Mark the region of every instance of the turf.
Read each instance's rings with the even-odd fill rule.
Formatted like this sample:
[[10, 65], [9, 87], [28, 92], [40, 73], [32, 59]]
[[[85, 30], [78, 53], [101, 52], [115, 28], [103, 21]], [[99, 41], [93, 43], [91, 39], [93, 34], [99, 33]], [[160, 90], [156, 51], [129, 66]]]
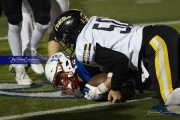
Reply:
[[[144, 3], [140, 4], [136, 3], [142, 1], [146, 2], [150, 0], [70, 0], [70, 8], [75, 9], [79, 9], [83, 10], [88, 17], [93, 16], [104, 16], [120, 20], [120, 21], [127, 22], [134, 24], [149, 23], [161, 22], [176, 21], [180, 20], [180, 15], [178, 11], [180, 11], [180, 0], [152, 0], [156, 3]], [[97, 107], [86, 109], [82, 109], [66, 112], [61, 112], [53, 114], [42, 115], [38, 116], [22, 118], [18, 118], [16, 119], [37, 120], [41, 119], [46, 120], [50, 119], [75, 120], [97, 120], [101, 119], [106, 120], [144, 120], [165, 120], [163, 119], [178, 120], [180, 117], [169, 116], [162, 114], [157, 113], [152, 111], [152, 107], [160, 102], [155, 98], [154, 99], [155, 93], [153, 92], [145, 91], [144, 94], [140, 94], [136, 91], [135, 99], [140, 99], [149, 97], [153, 97], [153, 98], [145, 100], [133, 102], [127, 102], [110, 105], [101, 107]], [[4, 94], [0, 94], [0, 117], [14, 115], [19, 115], [32, 112], [44, 111], [58, 109], [67, 108], [77, 106], [81, 106], [91, 104], [98, 104], [102, 102], [88, 101], [82, 97], [76, 98], [69, 98], [65, 99], [59, 98], [42, 98], [14, 96], [8, 96]], [[15, 74], [8, 72], [8, 65], [0, 65], [0, 84], [5, 83], [5, 82], [10, 83], [15, 82]], [[42, 83], [46, 81], [44, 74], [40, 76], [36, 74], [29, 67], [28, 74], [35, 84]], [[7, 36], [7, 31], [8, 31], [6, 18], [4, 13], [0, 19], [0, 38]], [[1, 46], [0, 56], [11, 55], [11, 54], [8, 42], [5, 38], [4, 40], [0, 40], [0, 48]], [[47, 56], [47, 43], [48, 33], [38, 46], [38, 53], [44, 56]], [[46, 84], [41, 87], [29, 89], [20, 89], [19, 91], [27, 92], [31, 92], [53, 90], [52, 86], [50, 84]], [[173, 27], [180, 32], [180, 23], [175, 24], [168, 24]], [[2, 91], [1, 87], [0, 91]]]

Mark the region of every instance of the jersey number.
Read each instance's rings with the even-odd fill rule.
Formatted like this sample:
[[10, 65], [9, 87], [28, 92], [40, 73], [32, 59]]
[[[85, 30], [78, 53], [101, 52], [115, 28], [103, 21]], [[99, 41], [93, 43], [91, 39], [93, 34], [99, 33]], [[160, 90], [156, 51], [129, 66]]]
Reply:
[[103, 27], [99, 27], [99, 24], [98, 23], [94, 24], [93, 29], [101, 30], [108, 31], [113, 31], [115, 27], [126, 28], [126, 30], [122, 31], [120, 31], [120, 33], [124, 33], [125, 34], [130, 32], [131, 31], [131, 27], [130, 26], [132, 25], [122, 24], [121, 22], [121, 24], [112, 20], [101, 20], [104, 18], [98, 18], [95, 20], [99, 22], [110, 23], [114, 23], [107, 28]]

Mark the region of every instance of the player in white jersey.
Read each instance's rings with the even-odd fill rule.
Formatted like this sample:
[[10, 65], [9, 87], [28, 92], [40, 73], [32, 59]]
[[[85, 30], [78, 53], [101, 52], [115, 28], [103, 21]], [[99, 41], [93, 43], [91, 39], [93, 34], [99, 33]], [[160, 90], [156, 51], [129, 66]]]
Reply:
[[[137, 70], [142, 78], [138, 81], [140, 83], [144, 82], [144, 78], [148, 78], [150, 76], [152, 82], [155, 86], [159, 101], [163, 104], [167, 105], [174, 104], [180, 104], [180, 89], [179, 72], [180, 66], [179, 62], [180, 54], [180, 49], [179, 45], [180, 35], [176, 30], [169, 26], [164, 25], [144, 26], [143, 27], [130, 25], [116, 20], [102, 17], [94, 16], [88, 20], [86, 16], [79, 10], [70, 10], [60, 15], [56, 20], [54, 26], [54, 30], [57, 41], [62, 45], [65, 43], [64, 47], [71, 47], [72, 51], [75, 50], [77, 58], [82, 63], [95, 66], [102, 66], [110, 71], [107, 78], [111, 79], [111, 89], [108, 95], [108, 100], [114, 103], [121, 98], [121, 93], [118, 91], [124, 81], [123, 79], [126, 75], [127, 69], [132, 69]], [[94, 94], [101, 91], [98, 88], [94, 89], [93, 87], [87, 95], [93, 97], [95, 97], [91, 93], [95, 90]], [[148, 61], [148, 69], [145, 68], [143, 63], [145, 60]]]

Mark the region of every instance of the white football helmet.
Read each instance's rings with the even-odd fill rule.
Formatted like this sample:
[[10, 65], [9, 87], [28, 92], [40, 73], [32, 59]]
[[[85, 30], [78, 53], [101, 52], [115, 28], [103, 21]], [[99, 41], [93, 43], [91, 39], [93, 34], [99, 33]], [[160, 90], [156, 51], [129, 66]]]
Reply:
[[56, 88], [59, 86], [57, 85], [62, 85], [62, 92], [68, 94], [72, 94], [74, 93], [74, 89], [77, 89], [78, 87], [78, 78], [75, 72], [76, 67], [75, 62], [73, 58], [61, 52], [58, 52], [50, 57], [47, 62], [45, 66], [45, 73], [47, 80], [51, 82], [54, 88]]

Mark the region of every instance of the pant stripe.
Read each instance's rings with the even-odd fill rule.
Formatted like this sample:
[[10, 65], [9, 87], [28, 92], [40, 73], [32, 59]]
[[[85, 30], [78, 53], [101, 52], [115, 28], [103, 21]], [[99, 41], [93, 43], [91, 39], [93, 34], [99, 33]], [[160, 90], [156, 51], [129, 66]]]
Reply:
[[171, 92], [173, 91], [172, 86], [171, 72], [169, 62], [168, 56], [168, 52], [166, 44], [163, 39], [159, 36], [155, 36], [150, 42], [150, 44], [153, 48], [154, 49], [156, 54], [155, 57], [155, 64], [156, 74], [158, 81], [158, 82], [160, 86], [160, 93], [162, 97], [164, 102], [166, 102]]

